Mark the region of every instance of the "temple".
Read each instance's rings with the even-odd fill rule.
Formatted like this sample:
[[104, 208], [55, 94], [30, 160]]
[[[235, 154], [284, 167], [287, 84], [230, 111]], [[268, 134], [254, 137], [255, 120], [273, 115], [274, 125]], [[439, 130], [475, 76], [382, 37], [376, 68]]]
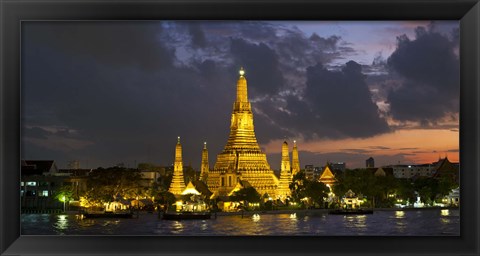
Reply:
[[292, 176], [290, 164], [290, 160], [288, 148], [288, 144], [285, 140], [282, 145], [281, 169], [279, 183], [277, 191], [277, 197], [281, 200], [283, 200], [287, 198], [291, 195], [291, 190], [290, 190], [289, 186], [292, 181]]
[[224, 196], [229, 194], [236, 186], [240, 181], [246, 181], [258, 191], [262, 196], [266, 195], [275, 199], [279, 181], [267, 161], [266, 154], [262, 152], [259, 146], [254, 132], [253, 115], [247, 92], [247, 82], [245, 76], [245, 71], [241, 68], [239, 74], [239, 78], [237, 82], [237, 95], [236, 100], [233, 105], [233, 110], [231, 119], [230, 132], [227, 143], [222, 152], [218, 155], [213, 170], [209, 171], [207, 182], [207, 186], [214, 196]]
[[333, 186], [336, 180], [334, 175], [327, 164], [324, 169], [321, 175], [318, 180], [326, 185], [330, 187]]
[[172, 181], [169, 188], [169, 192], [175, 195], [181, 195], [182, 193], [185, 189], [185, 185], [183, 173], [182, 151], [182, 147], [180, 141], [180, 137], [178, 137], [175, 152], [174, 172], [173, 173]]

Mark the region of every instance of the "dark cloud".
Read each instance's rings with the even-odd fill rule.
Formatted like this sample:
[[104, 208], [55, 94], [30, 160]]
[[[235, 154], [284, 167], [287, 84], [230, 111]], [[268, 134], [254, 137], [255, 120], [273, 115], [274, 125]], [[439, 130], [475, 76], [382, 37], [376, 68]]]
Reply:
[[381, 150], [385, 150], [392, 149], [390, 147], [380, 146], [370, 146], [369, 148], [374, 149]]
[[[133, 22], [123, 22], [118, 21], [112, 22], [74, 22], [36, 22], [26, 22], [22, 24], [22, 41], [31, 43], [39, 46], [44, 45], [62, 51], [67, 54], [75, 54], [75, 58], [91, 58], [95, 61], [115, 66], [122, 65], [138, 65], [142, 68], [151, 70], [163, 68], [171, 66], [174, 55], [174, 49], [165, 47], [159, 38], [162, 31], [161, 23], [157, 22], [145, 22], [141, 21]], [[74, 59], [69, 62], [73, 63]]]
[[189, 22], [188, 26], [190, 35], [191, 35], [191, 40], [193, 47], [197, 48], [195, 47], [203, 48], [207, 46], [207, 41], [205, 37], [205, 35], [200, 24], [197, 22]]
[[349, 153], [363, 154], [372, 152], [371, 150], [361, 149], [349, 148], [345, 148], [347, 149], [342, 149], [342, 151]]
[[318, 119], [317, 126], [332, 127], [332, 133], [324, 135], [332, 137], [367, 137], [390, 131], [385, 120], [379, 117], [378, 108], [372, 101], [372, 97], [365, 81], [365, 77], [361, 72], [361, 66], [355, 62], [349, 60], [341, 71], [330, 71], [326, 69], [320, 64], [307, 69], [307, 87], [305, 93], [305, 98], [312, 109], [314, 114], [313, 118]]
[[416, 34], [416, 38], [412, 40], [405, 35], [398, 37], [398, 41], [397, 48], [388, 59], [388, 65], [391, 70], [397, 73], [401, 76], [402, 81], [401, 85], [398, 89], [392, 90], [388, 96], [388, 102], [390, 105], [390, 113], [393, 118], [402, 121], [417, 121], [421, 122], [425, 125], [429, 125], [437, 121], [447, 115], [458, 112], [459, 108], [459, 60], [454, 51], [455, 45], [448, 37], [423, 27], [419, 27], [415, 30]]
[[247, 67], [246, 72], [246, 76], [249, 81], [249, 90], [255, 91], [258, 95], [271, 94], [275, 93], [283, 86], [284, 82], [283, 77], [279, 69], [279, 65], [278, 58], [274, 50], [265, 44], [263, 43], [255, 44], [251, 44], [242, 39], [231, 39], [230, 49], [237, 68], [239, 66]]

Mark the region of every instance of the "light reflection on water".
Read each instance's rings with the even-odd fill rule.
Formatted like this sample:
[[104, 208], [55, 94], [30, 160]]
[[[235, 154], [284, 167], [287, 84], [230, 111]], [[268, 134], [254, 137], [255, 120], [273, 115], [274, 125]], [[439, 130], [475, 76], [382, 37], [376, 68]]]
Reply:
[[197, 235], [307, 235], [325, 235], [329, 236], [360, 235], [374, 236], [383, 235], [399, 236], [434, 235], [453, 235], [458, 236], [460, 232], [459, 210], [419, 210], [409, 211], [399, 210], [397, 211], [377, 211], [373, 214], [363, 215], [329, 215], [325, 213], [309, 213], [308, 217], [305, 213], [283, 214], [265, 214], [238, 216], [222, 216], [218, 215], [217, 219], [205, 220], [195, 220], [173, 221], [159, 220], [156, 214], [141, 214], [138, 219], [80, 219], [74, 215], [25, 214], [21, 215], [22, 235], [38, 235], [42, 234], [65, 235]]

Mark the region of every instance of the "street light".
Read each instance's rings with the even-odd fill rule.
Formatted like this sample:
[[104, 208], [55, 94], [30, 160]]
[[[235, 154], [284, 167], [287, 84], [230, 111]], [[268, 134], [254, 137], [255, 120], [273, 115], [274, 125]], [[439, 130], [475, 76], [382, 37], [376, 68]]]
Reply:
[[64, 194], [61, 199], [63, 200], [61, 200], [63, 203], [63, 212], [65, 212], [65, 208], [66, 198]]

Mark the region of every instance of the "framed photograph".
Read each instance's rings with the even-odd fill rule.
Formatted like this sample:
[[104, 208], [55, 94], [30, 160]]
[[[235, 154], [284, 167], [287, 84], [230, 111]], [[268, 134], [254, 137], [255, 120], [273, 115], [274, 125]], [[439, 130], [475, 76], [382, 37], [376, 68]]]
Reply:
[[221, 254], [255, 255], [272, 254], [369, 255], [373, 254], [410, 255], [421, 254], [478, 255], [479, 147], [479, 8], [478, 1], [430, 1], [426, 2], [392, 1], [357, 2], [345, 1], [221, 1], [73, 1], [51, 2], [40, 0], [28, 2], [1, 1], [2, 20], [1, 149], [1, 255], [92, 255], [115, 254], [130, 255]]

